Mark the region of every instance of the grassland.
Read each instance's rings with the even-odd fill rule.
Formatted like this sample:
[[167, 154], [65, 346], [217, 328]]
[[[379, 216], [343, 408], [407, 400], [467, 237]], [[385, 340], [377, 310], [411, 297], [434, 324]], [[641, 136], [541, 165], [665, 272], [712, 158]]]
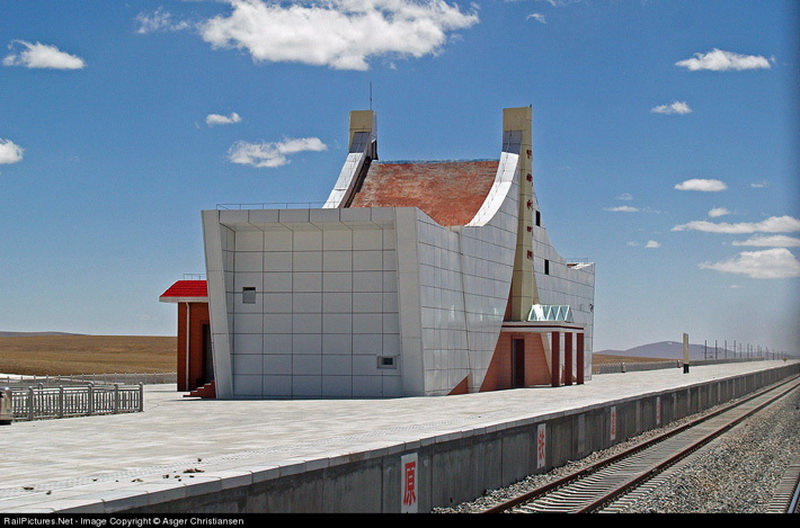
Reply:
[[[0, 337], [0, 373], [8, 374], [52, 376], [58, 375], [125, 373], [159, 373], [176, 371], [176, 337], [53, 335], [31, 335], [27, 336]], [[656, 359], [601, 354], [593, 355], [593, 364], [648, 362]]]
[[45, 335], [32, 335], [30, 336], [0, 337], [0, 373], [27, 375], [63, 375], [86, 374], [128, 373], [151, 373], [174, 372], [176, 368], [176, 337], [123, 336]]

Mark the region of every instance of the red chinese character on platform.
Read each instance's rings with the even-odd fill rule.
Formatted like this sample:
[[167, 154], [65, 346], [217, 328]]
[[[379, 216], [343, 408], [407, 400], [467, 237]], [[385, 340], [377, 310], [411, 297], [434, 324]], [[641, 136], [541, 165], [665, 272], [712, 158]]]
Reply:
[[545, 425], [541, 424], [538, 428], [537, 433], [537, 467], [542, 468], [545, 463], [546, 433]]
[[404, 494], [403, 503], [406, 505], [413, 505], [416, 501], [415, 475], [416, 469], [416, 462], [407, 462], [404, 467]]

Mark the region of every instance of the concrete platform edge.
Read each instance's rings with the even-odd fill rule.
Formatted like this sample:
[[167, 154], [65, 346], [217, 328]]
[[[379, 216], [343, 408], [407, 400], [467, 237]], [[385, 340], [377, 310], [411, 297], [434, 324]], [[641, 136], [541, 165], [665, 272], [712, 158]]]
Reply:
[[[255, 513], [259, 512], [332, 513], [342, 512], [397, 513], [401, 511], [402, 484], [400, 456], [414, 453], [418, 458], [416, 511], [425, 512], [475, 498], [486, 490], [508, 485], [530, 474], [543, 472], [651, 429], [748, 393], [800, 372], [800, 362], [786, 366], [669, 389], [648, 391], [642, 394], [545, 414], [395, 442], [377, 441], [374, 448], [310, 459], [290, 459], [264, 466], [230, 468], [224, 471], [186, 475], [178, 479], [146, 477], [128, 488], [106, 489], [92, 485], [72, 489], [62, 498], [53, 501], [40, 492], [4, 501], [2, 506], [4, 513]], [[541, 444], [541, 425], [546, 431], [545, 442]]]

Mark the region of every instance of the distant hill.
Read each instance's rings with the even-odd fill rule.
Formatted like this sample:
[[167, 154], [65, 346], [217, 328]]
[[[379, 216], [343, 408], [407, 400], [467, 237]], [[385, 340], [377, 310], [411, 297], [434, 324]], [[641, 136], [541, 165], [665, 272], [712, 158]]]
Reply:
[[18, 332], [0, 331], [0, 337], [15, 337], [38, 336], [61, 336], [80, 335], [84, 334], [78, 334], [62, 332]]
[[[683, 342], [667, 341], [638, 346], [627, 350], [607, 350], [595, 351], [594, 354], [600, 354], [641, 357], [657, 359], [673, 359], [678, 360], [683, 358]], [[689, 359], [693, 360], [723, 358], [727, 357], [730, 358], [734, 357], [733, 349], [728, 350], [726, 355], [723, 347], [720, 343], [715, 351], [713, 343], [709, 346], [701, 344], [689, 344]]]

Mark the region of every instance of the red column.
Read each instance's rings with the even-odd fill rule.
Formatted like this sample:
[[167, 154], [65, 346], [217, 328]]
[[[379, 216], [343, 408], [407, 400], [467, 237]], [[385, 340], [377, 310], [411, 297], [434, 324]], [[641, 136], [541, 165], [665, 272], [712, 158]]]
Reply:
[[559, 387], [561, 378], [560, 373], [561, 368], [560, 353], [560, 333], [556, 332], [551, 332], [551, 339], [552, 347], [551, 354], [551, 383], [553, 387]]
[[577, 348], [576, 352], [577, 360], [576, 364], [577, 374], [576, 384], [584, 384], [584, 333], [578, 333], [576, 346]]
[[565, 385], [571, 385], [573, 381], [573, 370], [572, 366], [573, 352], [572, 339], [573, 335], [570, 331], [564, 334], [564, 344], [565, 366], [565, 379], [564, 381]]

